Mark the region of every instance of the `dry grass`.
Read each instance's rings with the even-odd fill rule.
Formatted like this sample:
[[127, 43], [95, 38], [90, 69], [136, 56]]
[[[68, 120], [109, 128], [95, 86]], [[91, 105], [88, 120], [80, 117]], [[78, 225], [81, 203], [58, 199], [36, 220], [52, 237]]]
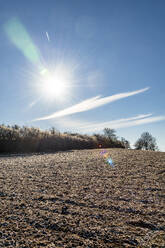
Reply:
[[165, 221], [164, 204], [165, 197], [163, 190], [165, 186], [163, 179], [165, 178], [165, 153], [116, 149], [107, 149], [110, 155], [115, 162], [116, 167], [112, 168], [104, 160], [100, 154], [100, 150], [88, 150], [64, 152], [60, 152], [53, 154], [19, 156], [11, 157], [0, 157], [0, 247], [17, 247], [21, 248], [29, 247], [33, 248], [38, 247], [90, 247], [159, 247], [165, 247]]

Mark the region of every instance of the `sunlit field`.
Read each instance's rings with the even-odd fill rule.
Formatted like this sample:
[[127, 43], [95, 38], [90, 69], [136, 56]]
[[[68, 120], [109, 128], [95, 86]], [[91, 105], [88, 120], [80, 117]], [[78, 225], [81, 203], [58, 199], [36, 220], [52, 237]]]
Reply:
[[165, 120], [164, 101], [165, 85], [164, 81], [165, 39], [165, 1], [144, 0], [95, 0], [91, 1], [77, 0], [19, 1], [5, 0], [0, 3], [0, 121], [0, 248], [81, 248], [165, 248], [165, 139], [164, 124]]
[[101, 149], [70, 151], [45, 154], [39, 154], [7, 156], [0, 156], [0, 247], [17, 247], [22, 248], [28, 247], [32, 248], [39, 247], [88, 247], [92, 248], [97, 247], [165, 247], [165, 233], [164, 194], [163, 190], [165, 187], [164, 181], [165, 175], [165, 153], [161, 152], [142, 151], [113, 148], [115, 149], [106, 149], [115, 164], [114, 168], [105, 162], [104, 157], [100, 154]]

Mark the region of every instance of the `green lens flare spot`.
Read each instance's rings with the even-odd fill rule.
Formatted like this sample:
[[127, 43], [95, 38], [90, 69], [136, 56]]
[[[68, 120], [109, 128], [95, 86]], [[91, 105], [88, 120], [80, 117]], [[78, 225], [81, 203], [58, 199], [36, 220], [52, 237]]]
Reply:
[[41, 63], [40, 62], [40, 54], [37, 48], [34, 44], [30, 36], [24, 27], [21, 23], [17, 18], [12, 18], [4, 25], [4, 29], [10, 40], [24, 55], [29, 61], [35, 64]]

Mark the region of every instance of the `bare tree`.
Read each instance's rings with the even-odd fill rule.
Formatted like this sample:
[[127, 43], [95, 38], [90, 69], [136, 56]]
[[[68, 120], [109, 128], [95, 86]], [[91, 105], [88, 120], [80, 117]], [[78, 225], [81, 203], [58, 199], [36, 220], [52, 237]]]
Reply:
[[122, 136], [121, 141], [122, 143], [126, 149], [130, 148], [130, 142], [124, 138]]
[[104, 135], [108, 138], [113, 140], [117, 140], [117, 137], [115, 133], [117, 132], [113, 129], [108, 128], [104, 128], [103, 132], [104, 130]]
[[50, 130], [50, 132], [52, 135], [59, 134], [59, 131], [54, 127], [52, 127], [48, 130]]
[[134, 145], [137, 150], [154, 150], [152, 151], [158, 150], [157, 143], [156, 145], [156, 140], [149, 132], [146, 132], [142, 133], [141, 137], [136, 141], [135, 145]]

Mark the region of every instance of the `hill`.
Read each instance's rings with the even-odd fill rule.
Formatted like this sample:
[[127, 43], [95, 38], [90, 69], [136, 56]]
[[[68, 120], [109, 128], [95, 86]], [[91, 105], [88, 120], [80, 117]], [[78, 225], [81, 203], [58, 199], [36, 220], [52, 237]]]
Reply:
[[121, 149], [106, 149], [115, 164], [114, 169], [106, 163], [104, 158], [100, 153], [101, 149], [87, 150], [77, 150], [47, 154], [35, 154], [5, 157], [0, 157], [0, 247], [17, 247], [21, 248], [29, 247], [33, 248], [38, 247], [87, 247], [91, 248], [98, 247], [165, 247], [165, 235], [164, 192], [165, 185], [163, 180], [165, 175], [165, 153], [161, 152], [142, 151]]

